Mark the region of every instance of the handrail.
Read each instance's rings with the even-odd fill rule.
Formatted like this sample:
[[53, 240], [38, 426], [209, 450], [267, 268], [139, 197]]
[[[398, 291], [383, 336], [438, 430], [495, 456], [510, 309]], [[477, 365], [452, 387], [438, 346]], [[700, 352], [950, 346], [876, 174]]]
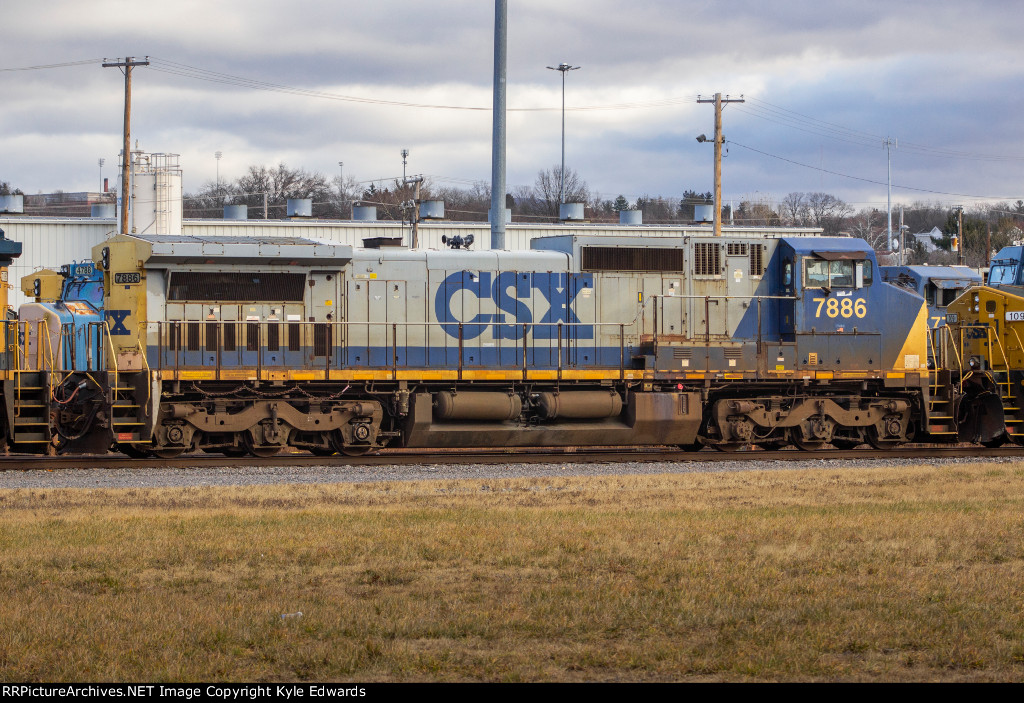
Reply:
[[116, 354], [111, 337], [111, 333], [108, 319], [104, 318], [103, 323], [106, 332], [105, 337], [108, 343], [111, 355], [109, 360], [108, 367], [112, 366], [114, 374], [114, 388], [118, 387], [119, 375], [116, 359]]
[[[468, 328], [495, 324], [522, 329], [525, 374], [526, 369], [525, 358], [530, 349], [526, 341], [532, 327], [551, 329], [550, 338], [544, 338], [541, 347], [557, 358], [553, 368], [561, 369], [573, 365], [572, 350], [579, 346], [580, 340], [574, 329], [587, 328], [600, 330], [611, 328], [618, 337], [620, 376], [624, 378], [626, 337], [626, 330], [630, 328], [637, 341], [642, 334], [638, 315], [632, 322], [580, 322], [480, 323], [427, 321], [381, 322], [357, 321], [329, 322], [259, 322], [256, 343], [257, 367], [260, 376], [266, 363], [265, 355], [279, 351], [286, 352], [288, 342], [279, 337], [277, 349], [267, 348], [270, 325], [298, 325], [303, 328], [302, 339], [314, 346], [317, 326], [325, 325], [329, 327], [327, 338], [330, 342], [322, 355], [324, 368], [329, 370], [336, 362], [334, 358], [345, 344], [334, 345], [333, 340], [353, 341], [347, 327], [367, 327], [367, 343], [378, 333], [385, 349], [390, 350], [390, 357], [382, 363], [391, 369], [393, 379], [398, 376], [399, 338], [408, 340], [408, 335], [401, 333], [411, 328], [438, 329], [454, 326], [459, 328], [458, 337], [452, 337], [452, 349], [458, 339], [460, 377], [468, 352], [474, 347], [469, 343], [476, 340], [466, 335]], [[252, 321], [218, 321], [216, 351], [206, 349], [207, 321], [168, 320], [140, 323], [140, 338], [147, 339], [153, 334], [158, 350], [158, 360], [162, 369], [165, 364], [175, 369], [196, 364], [185, 362], [185, 354], [204, 354], [210, 350], [216, 355], [215, 364], [202, 363], [198, 366], [219, 366], [226, 355], [240, 353], [250, 340], [236, 340], [236, 348], [232, 351], [224, 350], [222, 328], [233, 324], [244, 330]], [[187, 337], [171, 339], [176, 325], [184, 327], [190, 324], [202, 324], [200, 335], [191, 343], [197, 346], [192, 348]], [[144, 352], [144, 363], [147, 370], [151, 368]], [[595, 334], [593, 341], [596, 346], [601, 336]], [[109, 351], [113, 355], [112, 343], [108, 335]], [[335, 328], [341, 329], [342, 334], [334, 333]], [[360, 348], [364, 347], [363, 340], [358, 340]], [[406, 341], [403, 346], [407, 348], [411, 345]], [[496, 348], [507, 348], [499, 343]], [[508, 348], [514, 348], [511, 339]]]

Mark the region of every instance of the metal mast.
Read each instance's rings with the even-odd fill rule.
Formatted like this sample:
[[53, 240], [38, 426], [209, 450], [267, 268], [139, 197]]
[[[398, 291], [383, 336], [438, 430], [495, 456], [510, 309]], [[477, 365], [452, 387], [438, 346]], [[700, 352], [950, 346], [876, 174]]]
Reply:
[[894, 139], [886, 138], [883, 143], [887, 150], [887, 247], [890, 253], [893, 249], [892, 213], [891, 194], [891, 149], [896, 148], [898, 142]]
[[561, 160], [560, 183], [559, 203], [564, 205], [565, 199], [564, 193], [565, 177], [565, 76], [568, 71], [581, 69], [581, 66], [573, 66], [563, 62], [556, 67], [548, 66], [547, 68], [561, 72], [562, 76], [562, 127], [561, 150]]
[[494, 49], [493, 105], [492, 114], [492, 165], [490, 218], [491, 238], [491, 248], [495, 250], [505, 249], [506, 152], [506, 84], [507, 62], [507, 0], [495, 0]]

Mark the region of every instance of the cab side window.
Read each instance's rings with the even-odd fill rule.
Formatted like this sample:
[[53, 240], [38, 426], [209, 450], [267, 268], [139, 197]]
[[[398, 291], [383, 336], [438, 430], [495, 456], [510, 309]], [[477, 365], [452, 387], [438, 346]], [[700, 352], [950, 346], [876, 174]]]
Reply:
[[820, 288], [829, 287], [829, 262], [819, 259], [811, 259], [806, 261], [804, 284], [804, 288]]
[[[808, 259], [806, 262], [804, 282], [804, 288], [854, 288], [856, 284], [856, 263], [852, 260], [841, 260], [827, 261], [820, 259]], [[870, 269], [867, 265], [864, 270], [864, 284], [868, 285], [870, 281]], [[869, 265], [870, 261], [864, 263]]]

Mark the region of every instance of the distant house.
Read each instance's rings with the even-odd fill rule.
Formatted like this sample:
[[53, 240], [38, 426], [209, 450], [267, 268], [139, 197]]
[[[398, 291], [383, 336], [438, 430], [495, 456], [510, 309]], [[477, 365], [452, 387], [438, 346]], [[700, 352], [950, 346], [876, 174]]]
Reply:
[[940, 250], [937, 241], [942, 239], [944, 235], [941, 229], [937, 227], [934, 227], [929, 231], [911, 234], [923, 247], [926, 253], [931, 253]]

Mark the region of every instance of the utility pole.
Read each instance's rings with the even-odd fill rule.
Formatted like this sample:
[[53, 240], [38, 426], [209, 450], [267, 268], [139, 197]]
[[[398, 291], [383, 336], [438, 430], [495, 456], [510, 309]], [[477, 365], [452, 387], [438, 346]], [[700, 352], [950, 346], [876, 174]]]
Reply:
[[[744, 98], [732, 99], [727, 96], [723, 99], [721, 93], [716, 93], [713, 99], [706, 99], [698, 96], [697, 103], [713, 103], [715, 107], [714, 160], [714, 236], [721, 236], [722, 219], [721, 212], [722, 193], [721, 184], [721, 170], [722, 146], [724, 139], [722, 132], [722, 109], [724, 104], [745, 102]], [[699, 137], [698, 141], [706, 141]]]
[[988, 266], [991, 255], [991, 222], [986, 221], [986, 248], [984, 260], [982, 264], [984, 266]]
[[103, 62], [102, 67], [122, 67], [125, 78], [125, 89], [122, 164], [121, 203], [121, 234], [128, 234], [128, 216], [130, 196], [130, 166], [131, 162], [130, 137], [131, 91], [131, 71], [134, 66], [149, 66], [148, 57], [141, 61], [135, 61], [133, 57], [125, 57], [124, 61]]
[[962, 221], [963, 207], [959, 205], [954, 208], [958, 215], [957, 228], [957, 239], [956, 244], [958, 265], [964, 265], [964, 245], [962, 233]]
[[419, 243], [418, 232], [420, 194], [420, 189], [424, 179], [421, 175], [410, 178], [403, 178], [403, 185], [413, 184], [415, 189], [414, 192], [414, 198], [412, 202], [412, 213], [411, 217], [412, 223], [412, 236], [410, 249], [417, 250]]

